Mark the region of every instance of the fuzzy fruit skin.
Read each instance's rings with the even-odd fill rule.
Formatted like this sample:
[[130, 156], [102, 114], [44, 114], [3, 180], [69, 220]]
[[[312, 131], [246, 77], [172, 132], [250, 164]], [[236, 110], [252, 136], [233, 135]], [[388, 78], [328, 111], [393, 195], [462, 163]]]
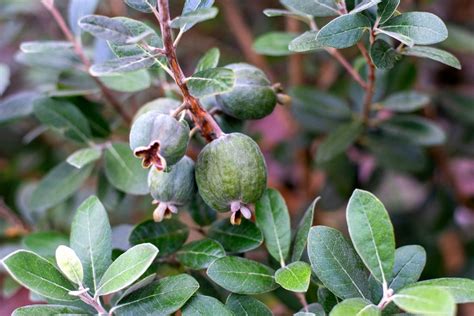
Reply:
[[188, 203], [193, 197], [196, 191], [196, 188], [194, 176], [194, 161], [185, 155], [178, 163], [169, 168], [169, 172], [162, 171], [152, 168], [149, 173], [148, 180], [148, 184], [150, 191], [150, 193], [155, 200], [172, 204], [178, 206]]
[[168, 167], [178, 162], [185, 154], [189, 140], [189, 134], [190, 130], [188, 124], [184, 121], [178, 121], [172, 116], [163, 114], [158, 111], [150, 111], [140, 116], [133, 124], [130, 133], [130, 148], [135, 151], [139, 148], [148, 147], [158, 140], [159, 144], [159, 153], [166, 161]]
[[133, 119], [135, 121], [142, 115], [152, 111], [157, 111], [163, 114], [171, 115], [181, 104], [181, 102], [177, 100], [169, 98], [159, 98], [148, 102], [145, 104], [138, 110]]
[[238, 201], [244, 204], [248, 204], [255, 203], [261, 196], [266, 188], [267, 180], [267, 172], [264, 158], [257, 144], [249, 137], [243, 134], [237, 133], [231, 133], [223, 136], [213, 141], [204, 147], [198, 157], [195, 172], [199, 193], [205, 202], [212, 208], [221, 212], [229, 211], [232, 202]]
[[273, 110], [277, 102], [277, 96], [275, 92], [272, 88], [269, 80], [261, 70], [251, 65], [243, 63], [226, 65], [225, 67], [233, 70], [236, 77], [235, 85], [232, 91], [222, 94], [216, 96], [216, 99], [223, 111], [229, 115], [242, 120], [260, 119], [270, 114]]

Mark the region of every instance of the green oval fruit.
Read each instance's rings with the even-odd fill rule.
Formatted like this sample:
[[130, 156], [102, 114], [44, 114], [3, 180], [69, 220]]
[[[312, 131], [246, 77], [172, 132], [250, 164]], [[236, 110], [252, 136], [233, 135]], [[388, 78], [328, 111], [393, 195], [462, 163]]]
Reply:
[[260, 119], [270, 114], [273, 110], [277, 102], [277, 95], [272, 88], [269, 80], [261, 70], [251, 65], [243, 63], [231, 64], [226, 66], [234, 71], [236, 78], [234, 88], [229, 92], [222, 94], [216, 96], [216, 99], [224, 112], [236, 118], [244, 120], [255, 119]]
[[154, 203], [158, 205], [153, 214], [154, 221], [160, 222], [164, 218], [170, 217], [172, 213], [177, 213], [179, 207], [191, 201], [195, 193], [196, 189], [194, 174], [194, 163], [192, 159], [186, 156], [184, 156], [178, 163], [169, 168], [168, 172], [156, 170], [156, 168], [152, 168], [149, 173], [148, 182], [150, 193], [154, 199]]
[[189, 140], [189, 125], [184, 121], [177, 121], [173, 116], [162, 114], [158, 111], [150, 111], [140, 116], [133, 124], [130, 133], [130, 146], [136, 156], [143, 159], [142, 167], [147, 168], [153, 165], [159, 170], [164, 170], [167, 166], [171, 166], [178, 162], [185, 154]]
[[262, 195], [266, 187], [267, 175], [265, 160], [257, 144], [249, 137], [243, 134], [237, 133], [231, 133], [223, 136], [213, 141], [204, 147], [198, 157], [195, 174], [199, 192], [204, 201], [213, 209], [223, 212], [231, 210], [233, 214], [231, 218], [231, 223], [240, 223], [240, 214], [249, 219], [251, 215], [247, 205], [256, 202]]

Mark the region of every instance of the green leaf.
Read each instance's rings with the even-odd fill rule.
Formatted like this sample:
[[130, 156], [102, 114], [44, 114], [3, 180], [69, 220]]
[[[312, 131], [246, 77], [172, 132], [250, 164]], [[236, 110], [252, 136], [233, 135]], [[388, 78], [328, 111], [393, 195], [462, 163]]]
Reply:
[[94, 294], [97, 290], [99, 281], [111, 263], [111, 251], [112, 247], [111, 234], [111, 228], [108, 219], [107, 212], [97, 197], [91, 196], [79, 206], [73, 219], [71, 227], [70, 246], [75, 252], [82, 263], [84, 271], [84, 283]]
[[217, 68], [207, 69], [196, 73], [186, 79], [187, 84], [191, 94], [196, 97], [200, 98], [204, 97], [218, 94], [230, 91], [234, 87], [235, 81], [235, 75], [233, 70], [227, 68], [219, 67]]
[[140, 70], [132, 72], [112, 74], [112, 75], [101, 76], [100, 79], [102, 83], [110, 89], [122, 92], [137, 92], [149, 88], [151, 85], [151, 77], [148, 71], [144, 69], [140, 69]]
[[284, 56], [289, 55], [292, 53], [288, 48], [289, 45], [296, 36], [292, 33], [282, 32], [270, 32], [264, 34], [260, 36], [254, 41], [253, 46], [253, 50], [262, 55], [273, 56]]
[[31, 196], [29, 204], [34, 209], [45, 209], [56, 205], [73, 195], [89, 177], [93, 168], [93, 164], [80, 169], [74, 167], [65, 162], [63, 162], [48, 172], [48, 173], [38, 184]]
[[436, 287], [426, 286], [417, 286], [415, 287], [411, 287], [403, 290], [393, 296], [393, 300], [396, 305], [403, 310], [409, 313], [427, 315], [456, 315], [456, 306], [453, 297], [445, 290]]
[[312, 30], [314, 31], [308, 31], [295, 38], [289, 43], [288, 48], [290, 51], [297, 52], [304, 52], [324, 49], [326, 47], [320, 43], [317, 38], [319, 31]]
[[22, 42], [20, 45], [20, 50], [25, 53], [46, 53], [55, 52], [63, 50], [71, 50], [73, 47], [72, 43], [65, 41], [30, 41], [26, 42]]
[[421, 146], [429, 146], [438, 145], [444, 143], [446, 139], [444, 131], [438, 126], [427, 119], [412, 115], [398, 115], [382, 123], [380, 127], [384, 132], [398, 139]]
[[450, 293], [454, 299], [456, 303], [470, 303], [474, 302], [474, 280], [470, 279], [462, 278], [438, 278], [440, 279], [435, 279], [423, 281], [416, 283], [415, 286], [426, 286], [440, 288]]
[[376, 279], [383, 284], [387, 284], [391, 279], [393, 271], [395, 254], [395, 241], [393, 227], [388, 214], [384, 206], [372, 193], [362, 190], [356, 189], [352, 195], [348, 203], [346, 215], [349, 232], [355, 248], [365, 265]]
[[217, 48], [212, 48], [206, 52], [200, 59], [197, 64], [195, 71], [195, 73], [201, 71], [214, 68], [218, 66], [219, 61], [220, 57], [220, 50]]
[[215, 260], [225, 256], [225, 251], [223, 247], [217, 242], [211, 239], [204, 239], [200, 240], [194, 241], [185, 245], [182, 249], [177, 252], [177, 259], [184, 265], [190, 268], [195, 269], [205, 269]]
[[82, 285], [83, 279], [83, 268], [81, 262], [74, 251], [70, 248], [66, 246], [62, 245], [56, 249], [56, 262], [58, 267], [63, 274], [67, 278], [72, 282], [78, 285]]
[[429, 95], [422, 93], [414, 91], [409, 91], [405, 92], [399, 92], [391, 95], [384, 100], [380, 102], [384, 108], [397, 112], [412, 112], [420, 109], [428, 105], [431, 101]]
[[182, 315], [185, 316], [233, 316], [234, 314], [230, 311], [217, 299], [213, 297], [197, 294], [190, 299], [182, 309]]
[[392, 17], [398, 7], [400, 3], [400, 0], [382, 0], [378, 5], [377, 16], [379, 17], [380, 21], [379, 23], [382, 25]]
[[[214, 0], [186, 0], [183, 7], [182, 14], [186, 16], [192, 14], [192, 12], [202, 9], [206, 9], [211, 7], [214, 3]], [[193, 27], [196, 23], [187, 23], [182, 29], [182, 31], [186, 31]]]
[[389, 286], [395, 293], [401, 289], [417, 281], [421, 275], [421, 274], [426, 263], [426, 253], [422, 246], [415, 245], [408, 245], [396, 249], [393, 273], [393, 279], [390, 281]]
[[129, 40], [133, 37], [130, 31], [118, 20], [104, 16], [98, 15], [88, 15], [81, 18], [78, 23], [80, 27], [84, 30], [101, 39], [107, 40], [119, 44], [127, 44]]
[[245, 258], [228, 256], [218, 259], [211, 264], [207, 271], [207, 275], [216, 283], [225, 289], [231, 292], [241, 294], [258, 294], [272, 291], [278, 287], [273, 277], [274, 271], [270, 268], [260, 263]]
[[381, 315], [381, 310], [377, 306], [372, 304], [370, 301], [359, 298], [350, 298], [352, 299], [347, 299], [336, 305], [330, 313], [330, 316], [346, 316], [350, 315], [363, 316], [374, 316]]
[[66, 159], [67, 163], [68, 163], [76, 168], [80, 169], [89, 164], [101, 158], [102, 154], [102, 152], [100, 148], [94, 147], [90, 147], [92, 148], [84, 148], [77, 151], [72, 154]]
[[297, 261], [281, 268], [276, 271], [275, 276], [275, 281], [284, 288], [290, 291], [295, 292], [306, 292], [309, 286], [311, 274], [311, 269], [310, 265], [305, 262]]
[[320, 145], [317, 151], [316, 159], [319, 164], [330, 161], [337, 156], [345, 152], [357, 139], [363, 131], [363, 126], [362, 121], [356, 120], [349, 123], [342, 125], [328, 135], [328, 136]]
[[316, 38], [320, 45], [332, 47], [340, 49], [350, 47], [356, 44], [362, 37], [366, 30], [370, 29], [371, 24], [367, 17], [359, 13], [357, 14], [353, 14], [343, 15], [336, 18], [321, 28]]
[[149, 243], [134, 246], [118, 257], [109, 267], [105, 272], [101, 279], [95, 294], [96, 297], [114, 293], [130, 285], [138, 279], [148, 268], [152, 263], [158, 253], [158, 249], [153, 245]]
[[280, 2], [286, 7], [290, 8], [292, 10], [309, 15], [320, 17], [329, 16], [334, 16], [339, 15], [338, 9], [334, 0], [281, 0]]
[[73, 301], [77, 299], [69, 295], [69, 291], [74, 290], [74, 286], [59, 272], [53, 264], [44, 258], [32, 252], [24, 250], [18, 250], [5, 257], [2, 262], [8, 273], [19, 283], [30, 290], [44, 297], [60, 301]]
[[322, 306], [318, 303], [312, 303], [307, 306], [307, 311], [305, 311], [305, 308], [303, 308], [297, 313], [293, 315], [295, 316], [326, 316], [326, 314]]
[[184, 14], [173, 19], [170, 24], [172, 28], [177, 28], [181, 29], [185, 31], [188, 30], [190, 25], [194, 25], [197, 23], [212, 19], [217, 16], [219, 10], [215, 7], [211, 7], [209, 8], [201, 8]]
[[10, 70], [8, 66], [6, 64], [0, 63], [0, 96], [3, 94], [9, 85], [10, 83]]
[[372, 7], [380, 3], [383, 0], [363, 0], [356, 5], [354, 9], [350, 11], [350, 14], [353, 14], [361, 12], [371, 8]]
[[269, 308], [263, 303], [257, 299], [250, 296], [236, 294], [232, 293], [227, 298], [225, 306], [232, 312], [236, 315], [250, 315], [269, 316], [273, 315]]
[[429, 45], [444, 41], [448, 36], [448, 31], [443, 21], [434, 14], [425, 12], [407, 12], [391, 18], [379, 29], [382, 30], [401, 34], [413, 39], [415, 44], [424, 45]]
[[337, 296], [343, 298], [351, 298], [356, 297], [369, 298], [367, 275], [359, 258], [351, 246], [344, 238], [340, 232], [332, 228], [321, 226], [311, 228], [308, 238], [308, 254], [311, 264], [313, 270], [321, 282], [332, 292]]
[[23, 238], [22, 244], [26, 249], [31, 251], [47, 259], [53, 259], [50, 261], [54, 262], [54, 259], [56, 248], [61, 245], [65, 245], [69, 244], [69, 239], [63, 234], [58, 232], [52, 231], [44, 231], [40, 232], [35, 232], [28, 235]]
[[455, 56], [448, 52], [443, 50], [431, 47], [419, 46], [410, 47], [404, 48], [401, 52], [403, 55], [420, 57], [434, 60], [457, 69], [461, 69], [462, 67], [460, 62]]
[[331, 131], [341, 124], [351, 120], [352, 116], [352, 112], [345, 101], [333, 95], [322, 92], [310, 87], [299, 86], [290, 90], [290, 95], [292, 98], [292, 112], [299, 124], [301, 124], [306, 130], [318, 133]]
[[[128, 30], [134, 39], [141, 38], [143, 42], [150, 46], [155, 47], [162, 47], [163, 45], [161, 38], [157, 35], [153, 28], [142, 22], [130, 18], [122, 17], [114, 17], [113, 19], [118, 21], [124, 25]], [[144, 51], [136, 42], [132, 43], [123, 44], [119, 44], [112, 41], [108, 41], [109, 46], [114, 53], [118, 57], [124, 57], [137, 56], [143, 55]], [[160, 60], [166, 57], [156, 57]], [[145, 34], [149, 34], [147, 36], [143, 38]]]
[[376, 35], [381, 34], [383, 34], [395, 39], [395, 40], [399, 41], [404, 44], [410, 47], [414, 46], [415, 45], [415, 41], [410, 37], [403, 34], [383, 29], [376, 29], [375, 32]]
[[277, 17], [282, 16], [291, 17], [302, 21], [306, 23], [306, 24], [310, 24], [311, 22], [312, 17], [310, 15], [299, 13], [294, 11], [278, 9], [266, 9], [262, 12], [268, 17]]
[[184, 274], [166, 277], [157, 282], [152, 283], [138, 290], [133, 292], [120, 301], [119, 304], [111, 309], [110, 313], [118, 316], [123, 315], [137, 315], [141, 314], [152, 315], [168, 315], [174, 313], [184, 305], [199, 288], [199, 284], [195, 279], [188, 275]]
[[262, 196], [259, 201], [256, 202], [255, 209], [256, 223], [264, 235], [266, 248], [267, 248], [271, 256], [277, 260], [283, 266], [285, 265], [285, 261], [289, 253], [291, 241], [291, 230], [290, 219], [288, 209], [284, 200], [280, 193], [276, 190], [272, 189], [267, 189]]
[[81, 30], [78, 23], [81, 18], [87, 15], [93, 14], [95, 11], [99, 3], [99, 0], [70, 0], [68, 8], [68, 21], [71, 29], [76, 36], [80, 36]]
[[80, 110], [76, 108], [73, 104], [63, 101], [59, 101], [48, 98], [42, 98], [34, 101], [34, 112], [37, 118], [44, 124], [52, 128], [63, 135], [78, 142], [85, 143], [89, 142], [90, 138], [92, 137], [90, 127], [87, 120]]
[[151, 243], [161, 250], [159, 256], [165, 256], [176, 252], [184, 244], [188, 237], [189, 233], [188, 227], [176, 219], [171, 219], [159, 223], [149, 220], [139, 224], [133, 229], [129, 237], [130, 244], [135, 245], [143, 243]]
[[308, 208], [301, 219], [297, 228], [296, 233], [293, 239], [291, 260], [292, 262], [300, 260], [306, 246], [308, 238], [308, 234], [313, 222], [314, 218], [314, 214], [317, 202], [320, 200], [320, 197], [317, 197]]
[[147, 13], [153, 12], [152, 11], [151, 7], [156, 7], [157, 5], [157, 1], [155, 0], [125, 0], [125, 3], [132, 8], [139, 11]]
[[34, 101], [38, 96], [38, 94], [34, 92], [21, 92], [7, 97], [0, 101], [0, 123], [23, 117], [28, 115], [32, 113], [34, 107], [33, 105]]
[[240, 225], [232, 225], [228, 219], [223, 219], [216, 222], [209, 228], [208, 237], [217, 241], [223, 246], [225, 250], [231, 253], [238, 253], [247, 252], [260, 246], [263, 241], [263, 236], [260, 230], [253, 222], [243, 219]]
[[207, 226], [215, 222], [217, 216], [217, 212], [211, 208], [204, 202], [199, 194], [195, 194], [189, 205], [188, 210], [193, 220], [200, 226]]
[[370, 48], [370, 56], [373, 62], [378, 69], [390, 69], [394, 67], [396, 63], [400, 58], [400, 56], [396, 50], [389, 44], [383, 40], [376, 40], [374, 44]]
[[92, 65], [90, 69], [89, 68], [89, 73], [93, 76], [99, 77], [121, 73], [130, 72], [134, 72], [138, 70], [150, 68], [155, 62], [156, 58], [151, 55], [145, 54], [141, 54], [143, 55], [138, 55], [107, 60], [104, 63]]
[[121, 191], [131, 194], [138, 195], [145, 195], [149, 191], [147, 183], [147, 170], [142, 167], [140, 161], [134, 157], [127, 143], [115, 143], [108, 147], [107, 148], [105, 154], [105, 173], [108, 180], [112, 185]]
[[80, 308], [71, 306], [59, 305], [46, 305], [43, 304], [39, 305], [33, 305], [25, 306], [15, 309], [11, 316], [32, 316], [51, 315], [60, 316], [65, 315], [63, 316], [70, 315], [91, 315], [90, 313], [85, 311]]

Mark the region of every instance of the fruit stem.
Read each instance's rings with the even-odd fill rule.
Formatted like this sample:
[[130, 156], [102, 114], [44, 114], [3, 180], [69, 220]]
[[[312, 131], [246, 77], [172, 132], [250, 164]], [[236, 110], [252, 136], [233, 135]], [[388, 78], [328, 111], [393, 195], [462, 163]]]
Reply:
[[153, 5], [151, 8], [160, 25], [161, 32], [163, 39], [164, 49], [164, 53], [167, 59], [175, 81], [180, 89], [184, 99], [184, 103], [188, 105], [190, 111], [194, 122], [199, 128], [204, 138], [209, 142], [220, 137], [224, 134], [219, 126], [212, 116], [202, 107], [198, 99], [191, 95], [186, 82], [186, 78], [179, 64], [176, 54], [176, 48], [174, 44], [170, 23], [169, 0], [158, 0], [158, 11]]

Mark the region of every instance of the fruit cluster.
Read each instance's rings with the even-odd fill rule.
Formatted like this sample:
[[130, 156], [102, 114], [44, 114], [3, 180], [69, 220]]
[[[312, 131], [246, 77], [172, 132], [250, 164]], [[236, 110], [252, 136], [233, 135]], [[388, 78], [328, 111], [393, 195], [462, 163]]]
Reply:
[[[254, 203], [262, 196], [267, 184], [267, 172], [264, 158], [258, 146], [252, 138], [240, 133], [223, 134], [206, 145], [199, 154], [196, 163], [189, 157], [185, 156], [190, 139], [190, 128], [184, 114], [180, 115], [179, 102], [168, 102], [164, 99], [138, 113], [130, 132], [130, 146], [135, 156], [142, 159], [142, 166], [149, 169], [148, 184], [152, 196], [157, 207], [153, 214], [154, 221], [159, 222], [177, 212], [179, 208], [189, 203], [195, 194], [199, 194], [207, 205], [219, 212], [232, 211], [231, 224], [239, 224], [242, 217], [251, 218], [250, 204]], [[240, 63], [225, 66], [234, 71], [236, 81], [232, 90], [215, 96], [213, 100], [207, 100], [211, 106], [217, 106], [224, 115], [221, 120], [243, 120], [260, 119], [270, 114], [277, 103], [277, 93], [263, 72], [259, 69], [251, 65]]]

